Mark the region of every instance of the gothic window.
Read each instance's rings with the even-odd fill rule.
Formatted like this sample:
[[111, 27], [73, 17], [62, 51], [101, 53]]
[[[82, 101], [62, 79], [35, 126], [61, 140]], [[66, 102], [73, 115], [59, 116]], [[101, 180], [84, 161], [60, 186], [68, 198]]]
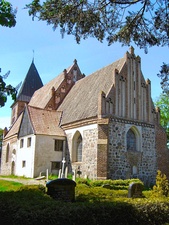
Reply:
[[77, 162], [81, 162], [82, 160], [82, 137], [80, 133], [80, 132], [77, 131], [74, 136], [73, 141], [72, 157], [72, 161]]
[[130, 129], [127, 133], [127, 150], [130, 151], [136, 151], [137, 150], [136, 141], [136, 136], [132, 129]]
[[77, 161], [80, 162], [82, 161], [82, 139], [81, 135], [80, 135], [77, 140]]
[[9, 160], [9, 149], [10, 147], [8, 142], [6, 150], [6, 162], [10, 161]]

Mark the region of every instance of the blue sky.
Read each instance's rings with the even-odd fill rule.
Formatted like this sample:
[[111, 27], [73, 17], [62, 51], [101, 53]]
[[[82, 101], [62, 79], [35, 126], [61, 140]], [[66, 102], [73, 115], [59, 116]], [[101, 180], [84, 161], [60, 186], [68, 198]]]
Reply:
[[[10, 70], [10, 74], [6, 81], [7, 85], [9, 83], [15, 86], [24, 80], [34, 56], [34, 62], [44, 84], [46, 83], [62, 72], [66, 68], [73, 64], [74, 59], [76, 59], [81, 70], [86, 76], [124, 56], [125, 52], [130, 48], [127, 46], [123, 47], [118, 43], [108, 46], [106, 41], [102, 43], [93, 38], [90, 38], [86, 40], [82, 40], [80, 44], [77, 44], [73, 36], [66, 36], [62, 39], [59, 28], [55, 31], [53, 31], [52, 26], [48, 26], [46, 22], [42, 22], [35, 19], [33, 22], [24, 6], [32, 0], [9, 0], [13, 5], [13, 7], [18, 9], [17, 16], [17, 25], [13, 28], [0, 27], [0, 67], [2, 71], [1, 75]], [[155, 100], [159, 96], [162, 91], [160, 85], [160, 80], [157, 75], [163, 62], [168, 62], [169, 56], [168, 47], [155, 47], [149, 48], [148, 54], [145, 54], [143, 49], [140, 49], [133, 44], [132, 45], [135, 49], [135, 54], [140, 56], [142, 60], [142, 71], [145, 78], [151, 80], [152, 99]], [[12, 101], [9, 97], [5, 107], [0, 108], [0, 128], [8, 127], [10, 123], [11, 107]]]

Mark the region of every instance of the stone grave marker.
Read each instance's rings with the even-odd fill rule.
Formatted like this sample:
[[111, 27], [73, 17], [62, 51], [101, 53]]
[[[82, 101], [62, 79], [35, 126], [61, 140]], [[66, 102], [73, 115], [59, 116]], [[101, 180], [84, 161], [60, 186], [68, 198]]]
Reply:
[[58, 178], [60, 179], [51, 180], [53, 181], [48, 181], [46, 184], [47, 190], [47, 194], [49, 195], [56, 200], [68, 202], [74, 202], [75, 200], [75, 192], [76, 182], [72, 180], [65, 178]]
[[131, 198], [140, 198], [144, 197], [142, 193], [143, 189], [143, 185], [140, 183], [139, 183], [134, 182], [130, 184], [128, 190], [128, 197]]

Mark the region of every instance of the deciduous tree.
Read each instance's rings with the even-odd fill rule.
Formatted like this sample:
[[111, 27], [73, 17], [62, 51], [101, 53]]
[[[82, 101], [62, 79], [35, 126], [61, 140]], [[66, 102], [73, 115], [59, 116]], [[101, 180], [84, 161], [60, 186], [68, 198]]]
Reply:
[[16, 9], [14, 10], [11, 3], [7, 1], [3, 0], [0, 0], [0, 25], [2, 26], [11, 27], [15, 26], [16, 22]]
[[100, 41], [107, 40], [109, 45], [117, 41], [129, 45], [133, 41], [138, 46], [145, 49], [147, 52], [147, 47], [156, 45], [157, 46], [169, 46], [169, 1], [165, 0], [155, 0], [157, 1], [149, 0], [95, 0], [91, 1], [87, 0], [47, 0], [42, 2], [39, 0], [33, 0], [31, 4], [27, 5], [29, 9], [29, 14], [34, 17], [38, 17], [39, 20], [47, 21], [48, 24], [52, 24], [54, 28], [61, 27], [61, 35], [70, 34], [75, 36], [77, 42], [79, 43], [81, 39], [85, 39], [90, 36], [94, 37]]
[[164, 93], [163, 92], [155, 102], [155, 105], [160, 108], [160, 123], [165, 130], [166, 130], [168, 142], [169, 144], [169, 99], [168, 94]]
[[161, 69], [158, 75], [158, 77], [162, 78], [161, 79], [161, 88], [163, 89], [163, 93], [167, 94], [169, 98], [169, 64], [163, 63], [163, 66], [162, 64]]
[[1, 76], [0, 74], [0, 107], [3, 107], [4, 106], [6, 101], [7, 101], [7, 96], [9, 96], [10, 95], [14, 101], [16, 99], [17, 89], [18, 88], [15, 88], [11, 85], [10, 84], [8, 85], [4, 82], [4, 78], [5, 80], [8, 76], [10, 72], [9, 70], [5, 75]]
[[[11, 27], [15, 26], [16, 22], [16, 10], [13, 10], [12, 4], [4, 0], [0, 0], [0, 25], [2, 26]], [[11, 95], [12, 99], [15, 99], [16, 97], [16, 89], [11, 85], [7, 85], [4, 81], [4, 80], [9, 74], [10, 73], [6, 73], [4, 76], [0, 75], [0, 107], [4, 106], [6, 101], [7, 101], [7, 96], [10, 95]], [[1, 68], [0, 71], [1, 73]]]

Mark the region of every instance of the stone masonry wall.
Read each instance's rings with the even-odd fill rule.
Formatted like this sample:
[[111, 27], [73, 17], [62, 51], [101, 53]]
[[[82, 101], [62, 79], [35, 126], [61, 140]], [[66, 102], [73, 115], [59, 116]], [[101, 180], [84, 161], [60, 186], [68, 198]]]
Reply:
[[[69, 169], [73, 170], [77, 172], [77, 171], [79, 167], [81, 172], [81, 177], [88, 177], [91, 179], [96, 179], [97, 175], [97, 147], [98, 129], [96, 128], [91, 128], [91, 129], [87, 126], [85, 127], [83, 127], [80, 131], [78, 128], [74, 130], [69, 130], [69, 132], [67, 132], [67, 143], [68, 148], [66, 152], [66, 161], [67, 161], [69, 165]], [[72, 150], [73, 142], [73, 138], [74, 134], [77, 130], [78, 131], [81, 133], [82, 137], [82, 162], [72, 162], [72, 154], [73, 148]]]
[[83, 136], [83, 153], [82, 159], [83, 163], [82, 168], [83, 174], [90, 178], [91, 179], [95, 179], [97, 176], [97, 141], [98, 131], [97, 129], [93, 129], [91, 130], [85, 130]]
[[143, 151], [142, 157], [142, 161], [140, 165], [139, 166], [139, 178], [143, 180], [145, 184], [153, 184], [155, 183], [157, 167], [157, 159], [155, 141], [155, 132], [154, 128], [144, 127], [142, 127], [142, 153]]
[[[155, 135], [154, 128], [148, 125], [139, 123], [136, 124], [132, 123], [130, 125], [130, 121], [117, 121], [115, 120], [110, 123], [109, 130], [109, 151], [108, 155], [109, 159], [109, 173], [108, 177], [111, 179], [126, 179], [134, 177], [138, 177], [147, 185], [155, 182], [156, 172], [157, 167], [156, 162], [155, 139]], [[137, 151], [133, 152], [127, 152], [127, 144], [126, 135], [128, 130], [133, 127], [138, 131], [137, 138], [139, 138], [139, 143]], [[133, 166], [137, 167], [137, 174], [133, 174]]]
[[[17, 139], [18, 138], [14, 137], [9, 141], [4, 141], [3, 144], [2, 148], [1, 163], [1, 175], [11, 175], [12, 171], [12, 164], [13, 158], [13, 154], [12, 154], [15, 149], [16, 152], [17, 146]], [[7, 146], [9, 143], [9, 157], [7, 161], [6, 162]]]

